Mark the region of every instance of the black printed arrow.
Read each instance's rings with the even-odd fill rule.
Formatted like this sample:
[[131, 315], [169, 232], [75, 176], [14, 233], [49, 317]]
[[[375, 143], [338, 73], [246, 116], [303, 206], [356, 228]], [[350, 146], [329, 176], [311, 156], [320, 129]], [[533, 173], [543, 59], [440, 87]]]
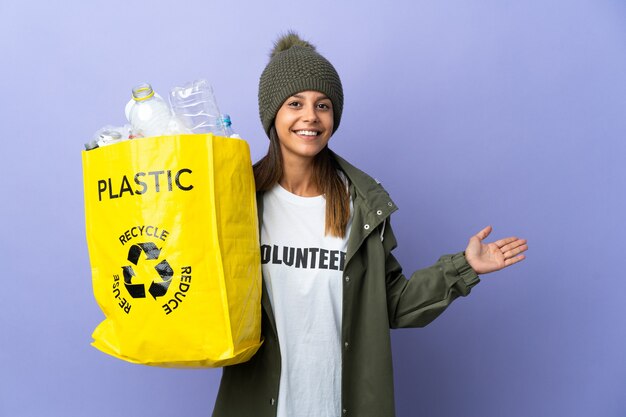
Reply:
[[129, 294], [134, 298], [145, 298], [145, 288], [143, 284], [132, 284], [132, 278], [135, 274], [131, 266], [123, 266], [122, 269], [123, 270], [124, 284]]
[[155, 268], [161, 278], [162, 282], [157, 282], [153, 281], [150, 286], [149, 293], [155, 298], [165, 295], [169, 287], [172, 278], [174, 273], [173, 270], [167, 261], [168, 260], [164, 260], [155, 266]]
[[141, 243], [135, 244], [129, 249], [128, 258], [126, 259], [136, 265], [137, 265], [141, 254], [143, 251], [146, 255], [146, 260], [157, 260], [160, 254], [160, 250], [154, 243], [148, 242], [146, 243]]

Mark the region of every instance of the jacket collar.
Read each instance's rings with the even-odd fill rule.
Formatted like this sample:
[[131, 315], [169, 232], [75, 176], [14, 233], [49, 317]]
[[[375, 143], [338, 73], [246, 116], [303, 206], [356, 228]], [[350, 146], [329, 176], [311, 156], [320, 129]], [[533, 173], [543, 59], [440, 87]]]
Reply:
[[351, 164], [335, 153], [331, 151], [331, 153], [336, 160], [340, 168], [346, 175], [350, 181], [351, 187], [351, 195], [354, 202], [358, 199], [360, 204], [364, 205], [368, 214], [373, 213], [378, 218], [382, 220], [386, 219], [390, 214], [397, 210], [396, 204], [392, 201], [389, 195], [379, 182]]
[[[340, 168], [348, 178], [350, 182], [350, 191], [353, 203], [354, 210], [351, 230], [349, 238], [346, 259], [346, 266], [348, 265], [353, 256], [358, 250], [368, 236], [376, 230], [378, 230], [382, 242], [386, 219], [397, 209], [397, 207], [381, 184], [362, 171], [352, 165], [336, 154], [332, 153]], [[379, 230], [379, 225], [383, 225]]]

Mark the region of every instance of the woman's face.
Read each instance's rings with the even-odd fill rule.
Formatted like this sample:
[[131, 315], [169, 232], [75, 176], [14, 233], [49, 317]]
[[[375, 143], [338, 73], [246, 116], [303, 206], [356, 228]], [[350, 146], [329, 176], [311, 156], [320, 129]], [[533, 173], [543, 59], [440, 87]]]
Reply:
[[303, 91], [288, 98], [282, 105], [275, 118], [275, 127], [279, 140], [283, 157], [286, 162], [301, 160], [308, 162], [326, 146], [332, 134], [334, 124], [332, 102], [325, 94], [315, 91]]

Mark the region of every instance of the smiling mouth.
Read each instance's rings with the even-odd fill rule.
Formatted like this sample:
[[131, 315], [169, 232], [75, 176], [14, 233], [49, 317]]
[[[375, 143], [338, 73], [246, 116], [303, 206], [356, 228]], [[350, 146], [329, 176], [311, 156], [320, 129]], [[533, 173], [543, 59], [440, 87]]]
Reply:
[[320, 133], [319, 131], [309, 130], [294, 130], [293, 132], [297, 134], [298, 135], [310, 137], [315, 137], [319, 135]]

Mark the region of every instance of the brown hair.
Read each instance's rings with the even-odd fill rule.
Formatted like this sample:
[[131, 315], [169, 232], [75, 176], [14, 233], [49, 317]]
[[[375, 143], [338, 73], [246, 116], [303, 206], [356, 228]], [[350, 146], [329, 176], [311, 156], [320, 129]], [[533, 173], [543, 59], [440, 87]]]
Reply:
[[[313, 181], [316, 186], [323, 194], [326, 200], [325, 230], [324, 234], [344, 238], [350, 214], [350, 202], [348, 190], [345, 182], [339, 173], [339, 166], [326, 145], [315, 157], [313, 164]], [[272, 126], [269, 133], [270, 143], [267, 154], [253, 166], [257, 192], [269, 190], [277, 184], [283, 175], [283, 163], [279, 140], [274, 126]]]

